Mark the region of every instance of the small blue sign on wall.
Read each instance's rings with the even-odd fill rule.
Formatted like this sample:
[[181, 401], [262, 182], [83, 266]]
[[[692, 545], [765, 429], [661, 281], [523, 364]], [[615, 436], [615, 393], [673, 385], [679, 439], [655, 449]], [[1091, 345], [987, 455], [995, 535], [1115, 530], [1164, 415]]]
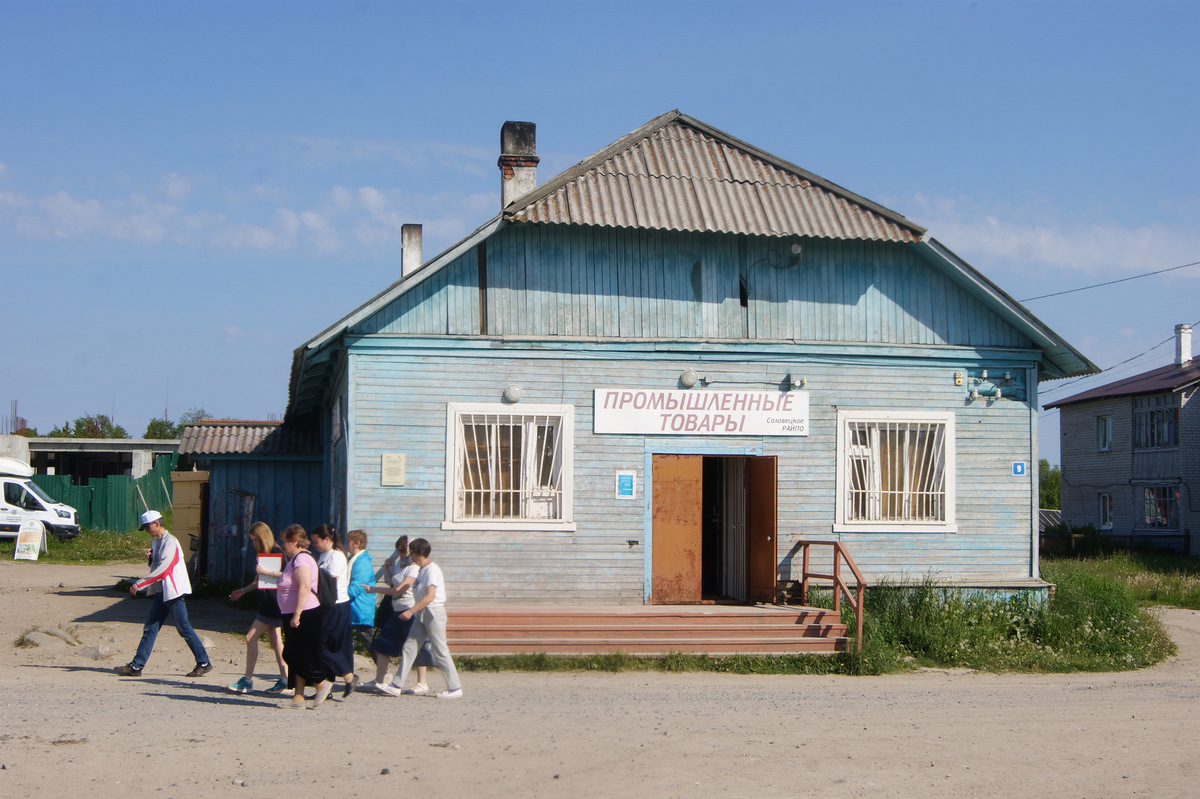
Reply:
[[1026, 476], [1026, 462], [1012, 462], [1012, 475], [1016, 477]]
[[616, 492], [615, 497], [618, 499], [636, 499], [636, 472], [632, 471], [621, 471], [616, 473]]

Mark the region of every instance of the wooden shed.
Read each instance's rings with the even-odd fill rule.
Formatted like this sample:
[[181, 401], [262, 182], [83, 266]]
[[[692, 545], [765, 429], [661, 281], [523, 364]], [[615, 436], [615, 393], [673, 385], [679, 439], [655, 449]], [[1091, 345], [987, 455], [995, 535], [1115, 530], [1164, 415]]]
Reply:
[[340, 529], [365, 528], [378, 558], [398, 533], [427, 537], [453, 584], [454, 601], [466, 604], [629, 605], [780, 600], [794, 588], [804, 541], [840, 541], [869, 578], [922, 579], [999, 588], [1038, 587], [1036, 426], [1039, 381], [1095, 372], [1089, 361], [1008, 295], [905, 217], [677, 111], [662, 115], [558, 176], [537, 185], [534, 125], [506, 122], [501, 135], [501, 213], [431, 261], [422, 261], [419, 226], [406, 226], [400, 280], [295, 350], [286, 421], [319, 430], [331, 518]]
[[200, 512], [187, 515], [189, 533], [198, 528], [201, 541], [200, 570], [211, 583], [244, 582], [254, 573], [255, 552], [248, 536], [249, 527], [256, 521], [264, 521], [277, 533], [291, 523], [301, 523], [308, 529], [322, 522], [326, 515], [323, 462], [316, 437], [307, 429], [271, 422], [228, 420], [205, 420], [186, 426], [179, 443], [180, 467], [194, 471], [172, 473], [178, 487], [183, 476], [190, 496], [199, 497]]

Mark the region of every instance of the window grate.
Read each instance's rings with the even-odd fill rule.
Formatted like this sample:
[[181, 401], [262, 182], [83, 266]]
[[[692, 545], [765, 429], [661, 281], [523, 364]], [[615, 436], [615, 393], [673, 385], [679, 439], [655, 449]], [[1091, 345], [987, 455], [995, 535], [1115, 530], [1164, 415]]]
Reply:
[[1143, 510], [1144, 514], [1143, 527], [1151, 529], [1179, 529], [1179, 486], [1146, 486], [1143, 490]]
[[563, 516], [563, 427], [561, 417], [549, 415], [465, 413], [459, 415], [460, 456], [457, 460], [456, 489], [456, 520], [561, 520]]
[[848, 522], [945, 522], [947, 517], [945, 424], [937, 422], [890, 422], [849, 420], [848, 428], [847, 486], [845, 517]]

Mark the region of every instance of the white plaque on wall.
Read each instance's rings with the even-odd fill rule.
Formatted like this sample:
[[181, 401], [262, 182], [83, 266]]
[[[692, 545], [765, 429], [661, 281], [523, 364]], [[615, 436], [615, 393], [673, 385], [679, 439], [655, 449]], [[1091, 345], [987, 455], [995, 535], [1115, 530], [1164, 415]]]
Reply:
[[381, 486], [401, 486], [405, 484], [406, 455], [398, 453], [384, 453], [381, 457]]

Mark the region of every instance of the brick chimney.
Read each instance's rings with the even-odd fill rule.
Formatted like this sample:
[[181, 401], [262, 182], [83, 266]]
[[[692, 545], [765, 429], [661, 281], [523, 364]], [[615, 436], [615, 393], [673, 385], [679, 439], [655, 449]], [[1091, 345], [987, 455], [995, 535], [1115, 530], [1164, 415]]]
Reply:
[[1192, 358], [1192, 345], [1191, 341], [1192, 327], [1190, 324], [1177, 324], [1175, 327], [1176, 341], [1176, 365], [1181, 367], [1189, 365]]
[[536, 167], [540, 159], [536, 154], [536, 123], [508, 121], [503, 124], [501, 132], [501, 153], [498, 163], [501, 173], [501, 203], [502, 209], [530, 191], [536, 186]]
[[422, 267], [422, 224], [403, 224], [401, 231], [401, 277], [406, 278]]

